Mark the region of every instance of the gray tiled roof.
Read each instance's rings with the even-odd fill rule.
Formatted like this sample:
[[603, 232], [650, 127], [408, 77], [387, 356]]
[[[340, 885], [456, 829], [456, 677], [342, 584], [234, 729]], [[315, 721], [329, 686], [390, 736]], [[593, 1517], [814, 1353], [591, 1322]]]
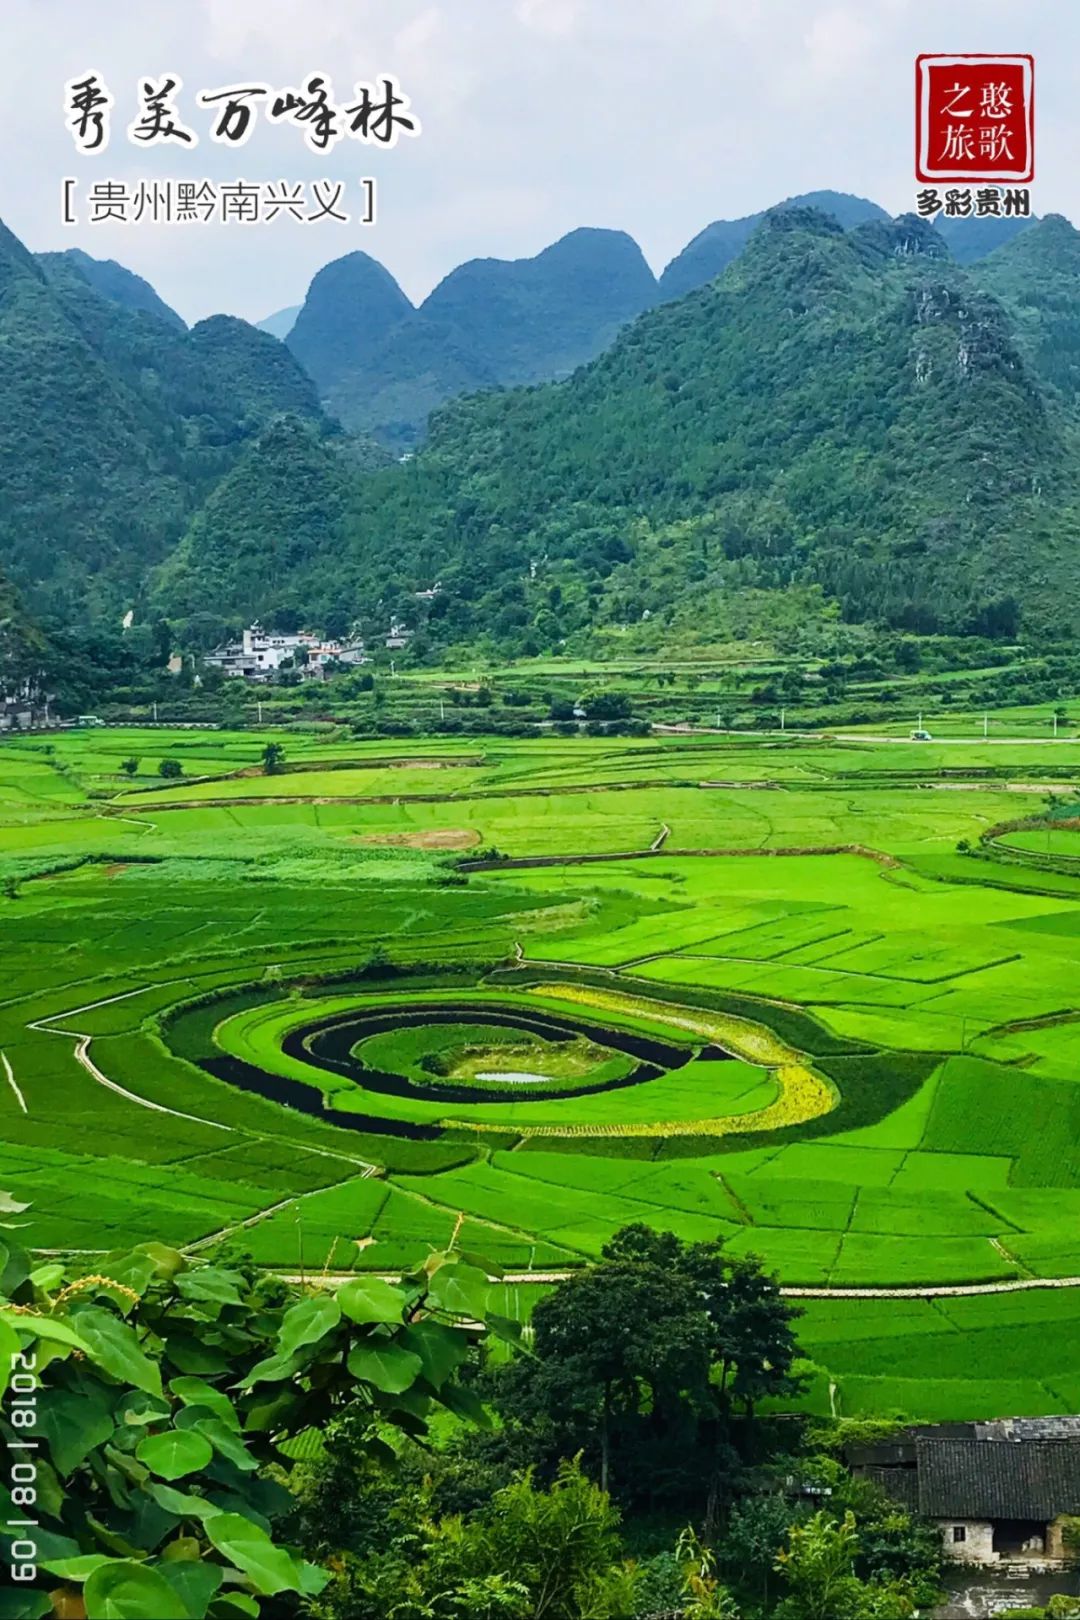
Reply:
[[890, 1497], [911, 1512], [916, 1513], [920, 1512], [919, 1491], [919, 1475], [914, 1467], [879, 1466], [869, 1465], [862, 1470], [863, 1476], [878, 1486]]
[[918, 1503], [921, 1513], [932, 1518], [1048, 1520], [1062, 1513], [1080, 1513], [1080, 1439], [1015, 1440], [937, 1439], [920, 1438], [916, 1441], [918, 1468]]

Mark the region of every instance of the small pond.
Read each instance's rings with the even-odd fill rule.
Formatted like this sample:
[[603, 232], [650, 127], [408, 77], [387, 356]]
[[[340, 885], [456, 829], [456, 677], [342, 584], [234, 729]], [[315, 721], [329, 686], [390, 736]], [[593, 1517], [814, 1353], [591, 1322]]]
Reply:
[[513, 1084], [548, 1084], [551, 1077], [540, 1074], [520, 1071], [478, 1071], [475, 1078], [484, 1081], [503, 1082]]

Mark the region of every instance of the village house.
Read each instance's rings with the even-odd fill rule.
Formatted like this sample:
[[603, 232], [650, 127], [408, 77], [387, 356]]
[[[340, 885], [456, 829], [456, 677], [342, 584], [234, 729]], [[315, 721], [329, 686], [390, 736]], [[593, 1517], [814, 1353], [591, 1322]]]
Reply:
[[404, 626], [397, 618], [393, 617], [390, 622], [389, 630], [385, 642], [387, 649], [392, 650], [401, 650], [405, 648], [412, 635], [412, 631]]
[[1065, 1544], [1063, 1518], [1080, 1514], [1080, 1416], [910, 1427], [885, 1443], [849, 1449], [846, 1461], [856, 1475], [871, 1479], [904, 1506], [939, 1525], [946, 1557], [969, 1564], [992, 1565], [1009, 1562], [1050, 1565], [1074, 1556]]
[[257, 622], [244, 631], [240, 640], [221, 645], [205, 655], [204, 662], [209, 668], [220, 670], [225, 676], [265, 682], [285, 664], [295, 664], [302, 677], [321, 677], [330, 663], [360, 665], [367, 661], [363, 642], [324, 641], [310, 632], [289, 633], [265, 631]]

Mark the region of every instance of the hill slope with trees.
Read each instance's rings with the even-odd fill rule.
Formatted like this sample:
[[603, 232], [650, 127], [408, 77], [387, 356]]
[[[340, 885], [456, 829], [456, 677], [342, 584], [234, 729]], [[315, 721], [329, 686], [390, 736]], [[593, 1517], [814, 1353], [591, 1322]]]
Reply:
[[[715, 283], [641, 317], [598, 359], [563, 383], [458, 401], [435, 417], [430, 444], [412, 461], [354, 484], [332, 569], [311, 555], [283, 585], [318, 617], [349, 603], [409, 601], [412, 592], [442, 582], [425, 631], [435, 647], [487, 636], [505, 650], [552, 647], [578, 623], [624, 625], [696, 615], [711, 634], [742, 595], [816, 588], [837, 601], [845, 617], [913, 630], [1015, 635], [1020, 624], [1064, 629], [1078, 597], [1071, 531], [1076, 467], [1071, 417], [1026, 360], [1010, 310], [948, 261], [938, 232], [919, 220], [873, 221], [850, 232], [816, 210], [784, 210], [767, 217], [742, 256]], [[249, 604], [239, 579], [227, 570], [213, 577], [217, 599], [244, 613]], [[188, 599], [198, 583], [208, 533], [190, 538], [184, 554]]]

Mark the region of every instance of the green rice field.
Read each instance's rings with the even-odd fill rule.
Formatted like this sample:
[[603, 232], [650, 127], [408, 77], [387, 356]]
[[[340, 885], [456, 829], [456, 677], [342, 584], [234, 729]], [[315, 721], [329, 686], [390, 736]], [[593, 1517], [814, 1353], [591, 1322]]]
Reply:
[[[1080, 791], [1080, 743], [1025, 737], [1020, 742], [740, 736], [357, 741], [333, 729], [245, 731], [100, 728], [0, 740], [0, 872], [6, 967], [0, 994], [0, 1187], [31, 1203], [29, 1240], [40, 1249], [100, 1252], [151, 1238], [182, 1246], [227, 1245], [287, 1274], [399, 1269], [452, 1242], [507, 1274], [508, 1308], [523, 1316], [551, 1278], [591, 1260], [618, 1227], [637, 1221], [761, 1257], [800, 1298], [810, 1408], [933, 1419], [1073, 1411], [1080, 1400], [1080, 1109]], [[285, 745], [286, 770], [267, 777], [258, 762], [268, 739]], [[183, 777], [166, 783], [157, 771], [162, 757], [182, 761]]]

